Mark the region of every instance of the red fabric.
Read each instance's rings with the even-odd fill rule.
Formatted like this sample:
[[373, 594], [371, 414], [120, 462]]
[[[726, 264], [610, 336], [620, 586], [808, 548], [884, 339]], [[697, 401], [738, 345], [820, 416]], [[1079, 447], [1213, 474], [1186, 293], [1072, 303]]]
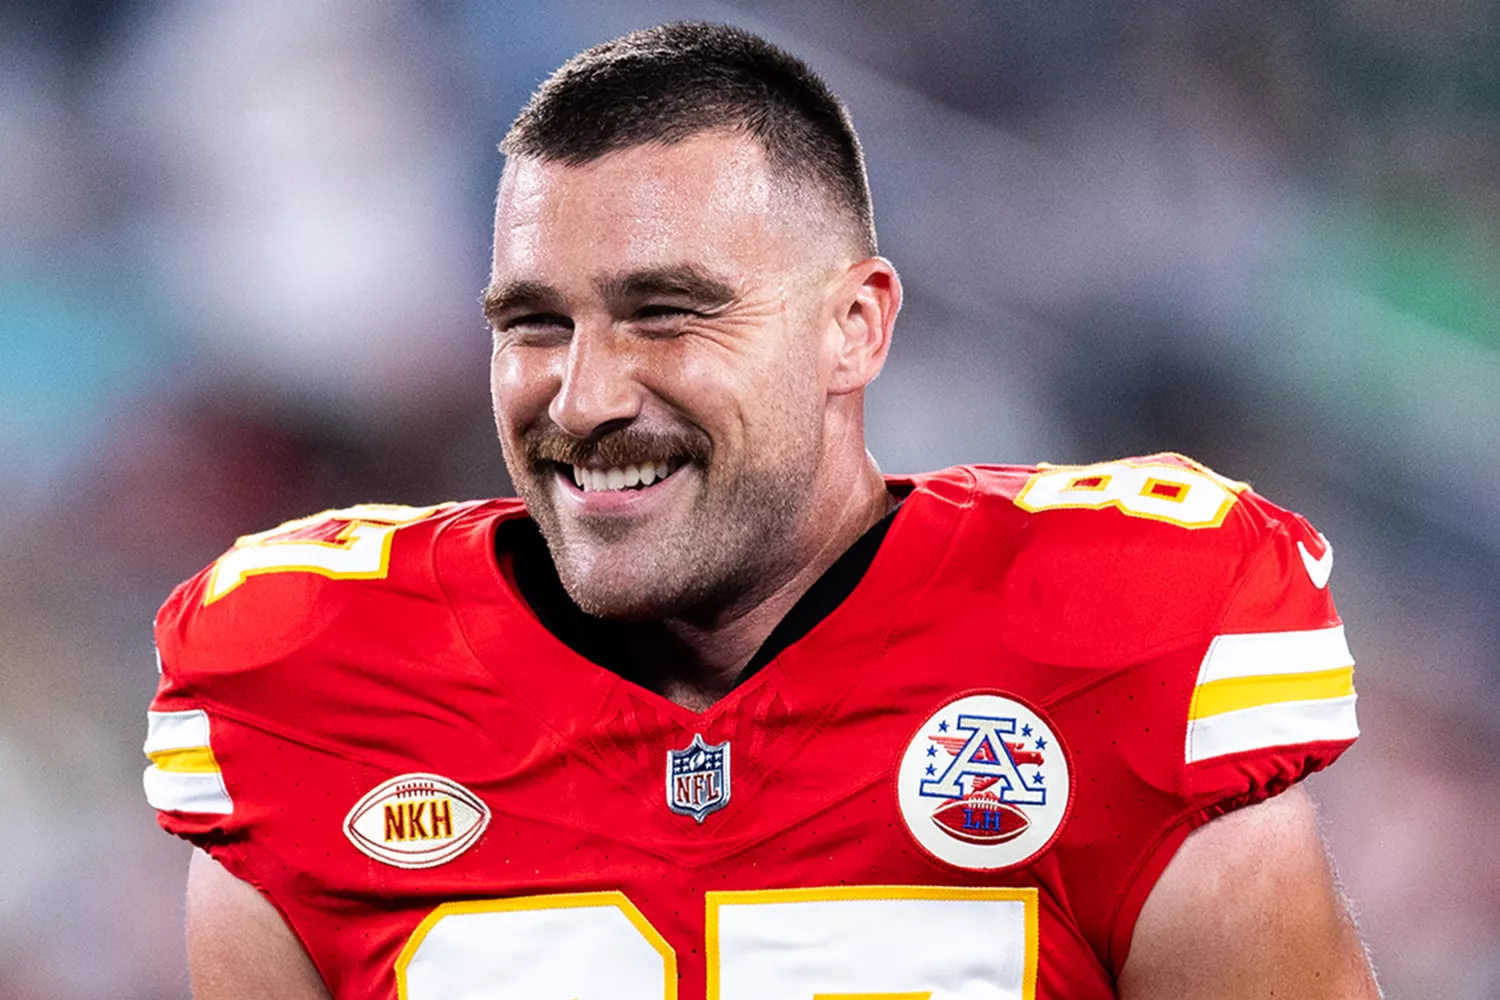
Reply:
[[[1204, 652], [1217, 632], [1315, 628], [1338, 621], [1324, 591], [1311, 587], [1294, 543], [1317, 538], [1304, 522], [1245, 491], [1218, 528], [1191, 530], [1106, 509], [1023, 512], [1012, 501], [1033, 468], [958, 468], [895, 482], [912, 490], [864, 580], [832, 615], [706, 714], [696, 715], [581, 659], [537, 624], [491, 553], [497, 521], [525, 515], [515, 500], [464, 504], [396, 531], [385, 580], [332, 580], [299, 571], [253, 575], [231, 594], [204, 605], [205, 574], [179, 587], [158, 616], [157, 639], [165, 670], [155, 710], [206, 709], [213, 727], [213, 749], [235, 807], [229, 816], [161, 813], [163, 827], [196, 842], [268, 896], [288, 919], [337, 997], [396, 997], [393, 963], [418, 923], [443, 901], [619, 889], [676, 951], [682, 998], [704, 997], [704, 891], [872, 884], [1036, 887], [1040, 900], [1039, 999], [1109, 998], [1142, 902], [1187, 830], [1224, 810], [1260, 800], [1333, 760], [1348, 744], [1285, 748], [1215, 763], [1207, 779], [1189, 775], [1183, 761], [1188, 704]], [[907, 833], [896, 799], [894, 769], [920, 723], [964, 691], [993, 691], [1034, 705], [1068, 749], [1072, 808], [1053, 844], [1022, 868], [990, 873], [959, 869], [930, 857]], [[475, 792], [494, 812], [488, 829], [471, 849], [439, 867], [410, 871], [373, 860], [354, 848], [341, 829], [346, 812], [367, 792], [394, 775], [434, 772]], [[666, 751], [685, 748], [695, 735], [732, 745], [732, 800], [699, 823], [666, 808]]]

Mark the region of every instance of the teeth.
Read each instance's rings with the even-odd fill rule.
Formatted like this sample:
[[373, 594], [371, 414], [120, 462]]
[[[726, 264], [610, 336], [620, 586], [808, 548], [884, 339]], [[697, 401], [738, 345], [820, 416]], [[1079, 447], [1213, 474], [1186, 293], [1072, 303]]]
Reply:
[[661, 462], [606, 469], [590, 469], [575, 465], [571, 467], [574, 482], [584, 493], [608, 490], [619, 490], [639, 486], [649, 486], [667, 477], [671, 470], [668, 462]]

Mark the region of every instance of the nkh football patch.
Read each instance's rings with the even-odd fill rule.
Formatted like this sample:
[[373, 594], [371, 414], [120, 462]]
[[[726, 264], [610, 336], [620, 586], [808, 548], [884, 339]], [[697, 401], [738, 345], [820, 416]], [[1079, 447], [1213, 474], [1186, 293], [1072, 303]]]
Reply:
[[490, 807], [469, 790], [451, 779], [428, 773], [408, 773], [386, 780], [362, 797], [345, 817], [344, 832], [353, 845], [364, 854], [389, 865], [411, 869], [429, 868], [448, 862], [469, 848], [483, 833], [491, 817]]
[[666, 769], [666, 797], [669, 808], [675, 813], [692, 817], [701, 824], [707, 815], [726, 806], [730, 797], [730, 743], [706, 744], [700, 734], [695, 734], [690, 744], [683, 750], [668, 750]]
[[1013, 698], [997, 693], [970, 693], [949, 702], [923, 722], [902, 756], [897, 773], [898, 804], [906, 824], [916, 843], [939, 860], [967, 869], [994, 870], [1026, 864], [1048, 847], [1064, 822], [1070, 799], [1070, 777], [1067, 759], [1055, 730], [1034, 710]]

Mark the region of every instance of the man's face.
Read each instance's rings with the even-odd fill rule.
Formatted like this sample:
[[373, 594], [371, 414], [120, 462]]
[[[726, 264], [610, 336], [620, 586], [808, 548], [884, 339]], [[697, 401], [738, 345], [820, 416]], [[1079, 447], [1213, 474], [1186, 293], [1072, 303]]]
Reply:
[[633, 619], [708, 615], [748, 598], [796, 557], [822, 453], [829, 362], [823, 347], [832, 317], [827, 294], [838, 264], [807, 215], [778, 195], [757, 142], [743, 137], [707, 134], [678, 143], [624, 149], [579, 167], [519, 158], [507, 165], [498, 199], [493, 272], [485, 309], [495, 333], [491, 386], [498, 431], [512, 480], [545, 534], [567, 591], [594, 614]]

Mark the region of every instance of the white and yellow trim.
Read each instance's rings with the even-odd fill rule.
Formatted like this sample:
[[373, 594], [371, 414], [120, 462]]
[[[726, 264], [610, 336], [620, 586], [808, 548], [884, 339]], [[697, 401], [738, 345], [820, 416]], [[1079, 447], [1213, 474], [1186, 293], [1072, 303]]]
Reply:
[[1221, 525], [1247, 485], [1229, 480], [1189, 460], [1190, 468], [1177, 463], [1182, 456], [1168, 454], [1079, 466], [1057, 466], [1041, 463], [1013, 500], [1016, 507], [1031, 513], [1063, 509], [1100, 510], [1111, 507], [1130, 517], [1158, 521], [1189, 529], [1215, 528]]
[[[489, 945], [484, 936], [506, 932], [506, 922], [483, 918], [519, 913], [556, 914], [562, 911], [617, 911], [660, 958], [662, 1000], [678, 1000], [678, 977], [675, 951], [635, 905], [621, 891], [605, 891], [553, 894], [508, 898], [454, 901], [441, 904], [424, 918], [402, 948], [394, 964], [398, 1000], [418, 1000], [430, 996], [491, 996], [510, 995], [492, 980], [482, 986], [473, 984], [474, 972], [465, 966], [466, 950], [476, 944]], [[450, 939], [437, 942], [423, 956], [423, 945], [445, 919], [454, 932]], [[565, 950], [574, 945], [565, 936], [553, 935], [548, 941]], [[414, 989], [412, 980], [426, 977], [425, 989]], [[569, 926], [559, 919], [559, 931]], [[492, 944], [480, 953], [493, 953]]]
[[[334, 580], [358, 580], [385, 579], [389, 573], [393, 534], [400, 528], [454, 506], [451, 501], [421, 508], [389, 504], [367, 504], [327, 511], [285, 523], [273, 529], [240, 537], [231, 550], [219, 558], [209, 576], [202, 604], [206, 606], [223, 598], [253, 575], [294, 572], [315, 574]], [[325, 522], [346, 522], [332, 540], [289, 537]]]
[[1213, 640], [1202, 662], [1189, 709], [1184, 758], [1188, 764], [1239, 752], [1313, 742], [1353, 739], [1358, 736], [1352, 659], [1342, 625], [1312, 630], [1220, 635]]
[[[787, 995], [782, 990], [755, 989], [753, 972], [764, 976], [779, 962], [785, 975], [796, 977], [852, 947], [851, 955], [861, 954], [872, 938], [889, 935], [892, 918], [905, 916], [908, 931], [923, 926], [941, 937], [940, 922], [948, 919], [968, 928], [983, 928], [983, 949], [949, 938], [947, 952], [906, 940], [906, 951], [894, 946], [881, 953], [899, 957], [884, 972], [900, 967], [906, 979], [953, 978], [953, 970], [966, 968], [970, 988], [983, 981], [983, 994], [1007, 1000], [1036, 1000], [1039, 957], [1039, 894], [1036, 888], [950, 886], [872, 885], [705, 892], [706, 1000], [727, 1000], [756, 995]], [[818, 969], [825, 988], [810, 990], [813, 1000], [927, 1000], [937, 991], [898, 985], [893, 989], [828, 990], [829, 981], [870, 979], [869, 954], [864, 962]], [[782, 938], [797, 942], [793, 950], [815, 940], [816, 962], [786, 951]], [[923, 908], [922, 903], [949, 904]]]
[[144, 750], [151, 763], [144, 772], [143, 783], [148, 802], [155, 808], [162, 811], [219, 814], [232, 814], [233, 805], [211, 746], [209, 717], [202, 709], [148, 713], [148, 731]]

